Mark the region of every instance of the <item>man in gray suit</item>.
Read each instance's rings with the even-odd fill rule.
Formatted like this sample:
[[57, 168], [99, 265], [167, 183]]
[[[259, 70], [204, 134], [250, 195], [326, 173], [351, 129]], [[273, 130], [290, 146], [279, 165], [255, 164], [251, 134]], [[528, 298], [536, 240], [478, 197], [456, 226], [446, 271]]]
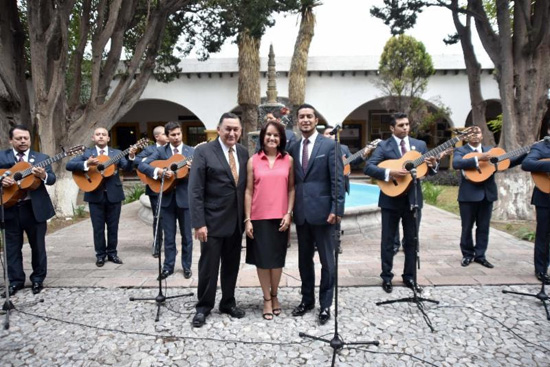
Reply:
[[333, 236], [335, 224], [339, 222], [344, 212], [344, 192], [343, 163], [340, 157], [335, 158], [335, 141], [326, 138], [317, 132], [318, 117], [315, 108], [307, 103], [299, 107], [297, 111], [299, 128], [303, 137], [291, 147], [289, 152], [294, 159], [296, 199], [294, 209], [294, 218], [298, 237], [299, 257], [299, 269], [302, 282], [301, 292], [303, 301], [292, 311], [293, 316], [301, 316], [314, 308], [315, 300], [315, 275], [313, 258], [316, 245], [322, 266], [319, 297], [320, 303], [320, 310], [318, 318], [321, 325], [325, 324], [330, 318], [330, 308], [333, 298], [335, 279], [335, 253]]
[[214, 141], [198, 146], [195, 152], [189, 180], [189, 204], [191, 212], [191, 224], [195, 231], [195, 238], [201, 242], [201, 254], [198, 266], [199, 271], [196, 312], [192, 322], [194, 327], [200, 327], [204, 325], [206, 318], [214, 307], [218, 276], [221, 262], [221, 273], [220, 277], [222, 296], [219, 306], [220, 311], [238, 319], [244, 317], [245, 312], [236, 306], [234, 294], [240, 262], [242, 235], [244, 231], [244, 195], [247, 179], [246, 167], [248, 159], [248, 152], [243, 146], [237, 143], [242, 133], [242, 126], [238, 116], [231, 113], [223, 113], [217, 127], [219, 138]]

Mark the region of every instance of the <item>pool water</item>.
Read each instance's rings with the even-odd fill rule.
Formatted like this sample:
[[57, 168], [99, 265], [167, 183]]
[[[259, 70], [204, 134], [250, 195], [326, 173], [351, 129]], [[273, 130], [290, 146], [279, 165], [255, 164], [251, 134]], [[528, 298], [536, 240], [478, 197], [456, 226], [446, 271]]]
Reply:
[[370, 184], [358, 183], [350, 182], [350, 194], [345, 196], [345, 207], [347, 208], [364, 206], [369, 205], [377, 205], [380, 191], [379, 186]]

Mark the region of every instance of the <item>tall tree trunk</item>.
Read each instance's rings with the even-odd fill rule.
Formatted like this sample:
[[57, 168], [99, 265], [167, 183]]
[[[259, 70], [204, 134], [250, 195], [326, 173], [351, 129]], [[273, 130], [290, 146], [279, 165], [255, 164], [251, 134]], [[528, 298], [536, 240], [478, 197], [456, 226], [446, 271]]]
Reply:
[[259, 50], [261, 41], [251, 36], [246, 29], [238, 35], [238, 47], [239, 51], [238, 58], [239, 71], [238, 90], [238, 103], [242, 110], [242, 120], [243, 128], [242, 143], [248, 148], [248, 133], [255, 131], [259, 128], [258, 123], [258, 107], [261, 101], [260, 92], [260, 61]]
[[290, 116], [295, 117], [297, 107], [305, 102], [308, 59], [310, 45], [314, 34], [315, 20], [315, 16], [313, 12], [313, 8], [315, 4], [302, 5], [300, 28], [297, 36], [290, 68], [289, 77], [289, 100], [292, 110]]
[[[481, 66], [478, 61], [473, 47], [471, 35], [471, 15], [467, 15], [466, 21], [465, 25], [461, 22], [457, 11], [453, 11], [453, 20], [459, 36], [464, 58], [468, 81], [472, 112], [472, 123], [480, 127], [483, 135], [483, 144], [494, 146], [495, 142], [494, 136], [486, 124], [486, 103], [482, 95], [480, 78], [481, 74]], [[453, 0], [452, 4], [455, 9], [458, 9], [458, 0]]]
[[[503, 112], [502, 134], [499, 145], [506, 150], [511, 150], [533, 143], [538, 137], [543, 116], [546, 112], [547, 93], [550, 86], [550, 71], [547, 65], [548, 55], [550, 50], [549, 7], [547, 1], [516, 0], [513, 7], [514, 14], [513, 30], [511, 21], [510, 2], [505, 0], [496, 0], [498, 35], [493, 31], [480, 1], [469, 0], [469, 6], [477, 13], [476, 26], [485, 49], [495, 65]], [[498, 177], [499, 197], [495, 210], [495, 216], [501, 218], [534, 219], [534, 209], [528, 204], [533, 186], [528, 174], [520, 171], [510, 171], [504, 176]]]
[[8, 145], [8, 132], [9, 128], [17, 124], [21, 124], [29, 128], [34, 139], [34, 129], [32, 125], [30, 111], [30, 105], [25, 73], [26, 67], [24, 46], [25, 42], [25, 33], [19, 18], [16, 0], [8, 0], [0, 2], [0, 69], [0, 113], [0, 121], [7, 123], [7, 127], [4, 123], [0, 129], [0, 146], [4, 147]]

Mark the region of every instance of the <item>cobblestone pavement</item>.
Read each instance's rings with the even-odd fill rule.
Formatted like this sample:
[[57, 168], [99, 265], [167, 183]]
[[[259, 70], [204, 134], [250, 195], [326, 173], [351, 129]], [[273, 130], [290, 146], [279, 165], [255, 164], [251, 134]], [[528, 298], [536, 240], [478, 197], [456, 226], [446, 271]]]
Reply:
[[[161, 309], [160, 321], [155, 323], [156, 305], [153, 301], [129, 301], [129, 297], [156, 296], [156, 289], [49, 288], [37, 297], [28, 290], [20, 291], [13, 300], [17, 310], [11, 314], [11, 328], [0, 332], [0, 365], [9, 366], [257, 366], [330, 366], [333, 349], [325, 343], [300, 337], [299, 332], [330, 339], [334, 336], [334, 317], [324, 326], [317, 326], [316, 310], [301, 317], [292, 317], [289, 312], [299, 301], [299, 291], [294, 288], [282, 288], [279, 294], [284, 313], [272, 321], [261, 319], [261, 293], [256, 288], [238, 288], [236, 294], [237, 300], [247, 313], [245, 318], [237, 320], [214, 310], [200, 330], [191, 327], [194, 297], [168, 300]], [[423, 296], [439, 300], [439, 305], [425, 304], [425, 310], [436, 332], [431, 332], [415, 304], [410, 303], [376, 306], [375, 301], [411, 296], [408, 289], [398, 286], [390, 296], [377, 287], [345, 287], [340, 290], [339, 332], [344, 341], [379, 341], [379, 346], [348, 346], [337, 353], [336, 366], [550, 366], [550, 326], [540, 300], [501, 294], [502, 289], [537, 292], [540, 288], [532, 286], [452, 286], [424, 288]], [[168, 288], [168, 295], [190, 291], [186, 288]], [[43, 299], [42, 303], [32, 303], [38, 299]]]
[[[140, 205], [136, 202], [123, 207], [119, 236], [119, 256], [125, 261], [121, 266], [109, 262], [101, 269], [95, 266], [91, 226], [89, 219], [46, 236], [49, 269], [44, 291], [35, 297], [28, 288], [19, 292], [12, 300], [17, 309], [11, 313], [9, 330], [0, 330], [0, 366], [289, 366], [300, 365], [331, 366], [333, 351], [328, 344], [299, 337], [299, 331], [330, 339], [334, 336], [334, 316], [327, 325], [317, 326], [317, 310], [297, 319], [289, 311], [300, 302], [296, 241], [289, 250], [279, 295], [284, 311], [283, 315], [270, 322], [261, 318], [262, 299], [255, 268], [244, 263], [244, 253], [238, 281], [237, 300], [247, 312], [245, 319], [235, 320], [214, 310], [203, 328], [195, 329], [190, 326], [196, 296], [168, 300], [161, 310], [160, 321], [155, 323], [156, 305], [153, 301], [129, 301], [129, 297], [156, 297], [157, 260], [151, 256], [151, 229], [136, 217]], [[436, 332], [431, 332], [416, 304], [406, 303], [376, 306], [377, 301], [410, 296], [410, 291], [401, 286], [402, 252], [394, 260], [394, 292], [389, 296], [380, 289], [380, 231], [343, 236], [339, 270], [340, 294], [339, 332], [344, 341], [377, 340], [380, 346], [350, 346], [337, 353], [336, 366], [550, 366], [550, 325], [541, 302], [537, 299], [501, 294], [506, 289], [535, 293], [541, 288], [533, 273], [533, 245], [502, 232], [491, 229], [488, 258], [496, 267], [490, 270], [475, 263], [466, 268], [460, 266], [461, 254], [458, 246], [460, 223], [458, 216], [425, 205], [420, 233], [421, 263], [418, 280], [425, 288], [423, 296], [441, 301], [439, 305], [425, 303], [424, 308]], [[194, 249], [191, 279], [183, 279], [180, 263], [176, 261], [176, 273], [166, 280], [166, 295], [173, 295], [179, 292], [196, 292], [199, 244]], [[30, 249], [24, 246], [25, 270], [30, 274]]]

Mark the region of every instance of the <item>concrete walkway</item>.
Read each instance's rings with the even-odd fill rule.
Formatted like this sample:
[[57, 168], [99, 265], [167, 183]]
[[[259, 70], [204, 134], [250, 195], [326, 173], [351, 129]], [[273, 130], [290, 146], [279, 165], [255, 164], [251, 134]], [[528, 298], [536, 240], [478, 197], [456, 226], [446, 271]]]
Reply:
[[[123, 207], [119, 233], [119, 255], [125, 263], [120, 266], [109, 262], [102, 268], [96, 267], [93, 246], [92, 226], [89, 219], [46, 236], [49, 269], [45, 287], [156, 287], [157, 259], [151, 257], [152, 229], [138, 219], [139, 201]], [[487, 258], [496, 266], [492, 270], [473, 263], [467, 268], [460, 267], [461, 255], [459, 248], [460, 224], [459, 216], [425, 205], [420, 233], [420, 256], [421, 266], [418, 275], [420, 285], [487, 285], [510, 284], [539, 284], [533, 273], [533, 244], [516, 238], [503, 232], [491, 229]], [[380, 230], [375, 230], [365, 236], [360, 234], [342, 237], [343, 253], [340, 257], [339, 284], [343, 286], [374, 286], [380, 284]], [[294, 240], [288, 252], [281, 286], [296, 287], [300, 285], [297, 262], [297, 244]], [[195, 242], [193, 254], [193, 278], [184, 280], [180, 261], [176, 262], [176, 272], [166, 280], [169, 287], [197, 286], [197, 265], [200, 253], [199, 244]], [[243, 249], [241, 269], [238, 280], [239, 287], [259, 287], [255, 266], [244, 264], [245, 253]], [[401, 251], [394, 260], [395, 285], [400, 285], [404, 256]], [[25, 269], [30, 269], [30, 250], [25, 246]]]

